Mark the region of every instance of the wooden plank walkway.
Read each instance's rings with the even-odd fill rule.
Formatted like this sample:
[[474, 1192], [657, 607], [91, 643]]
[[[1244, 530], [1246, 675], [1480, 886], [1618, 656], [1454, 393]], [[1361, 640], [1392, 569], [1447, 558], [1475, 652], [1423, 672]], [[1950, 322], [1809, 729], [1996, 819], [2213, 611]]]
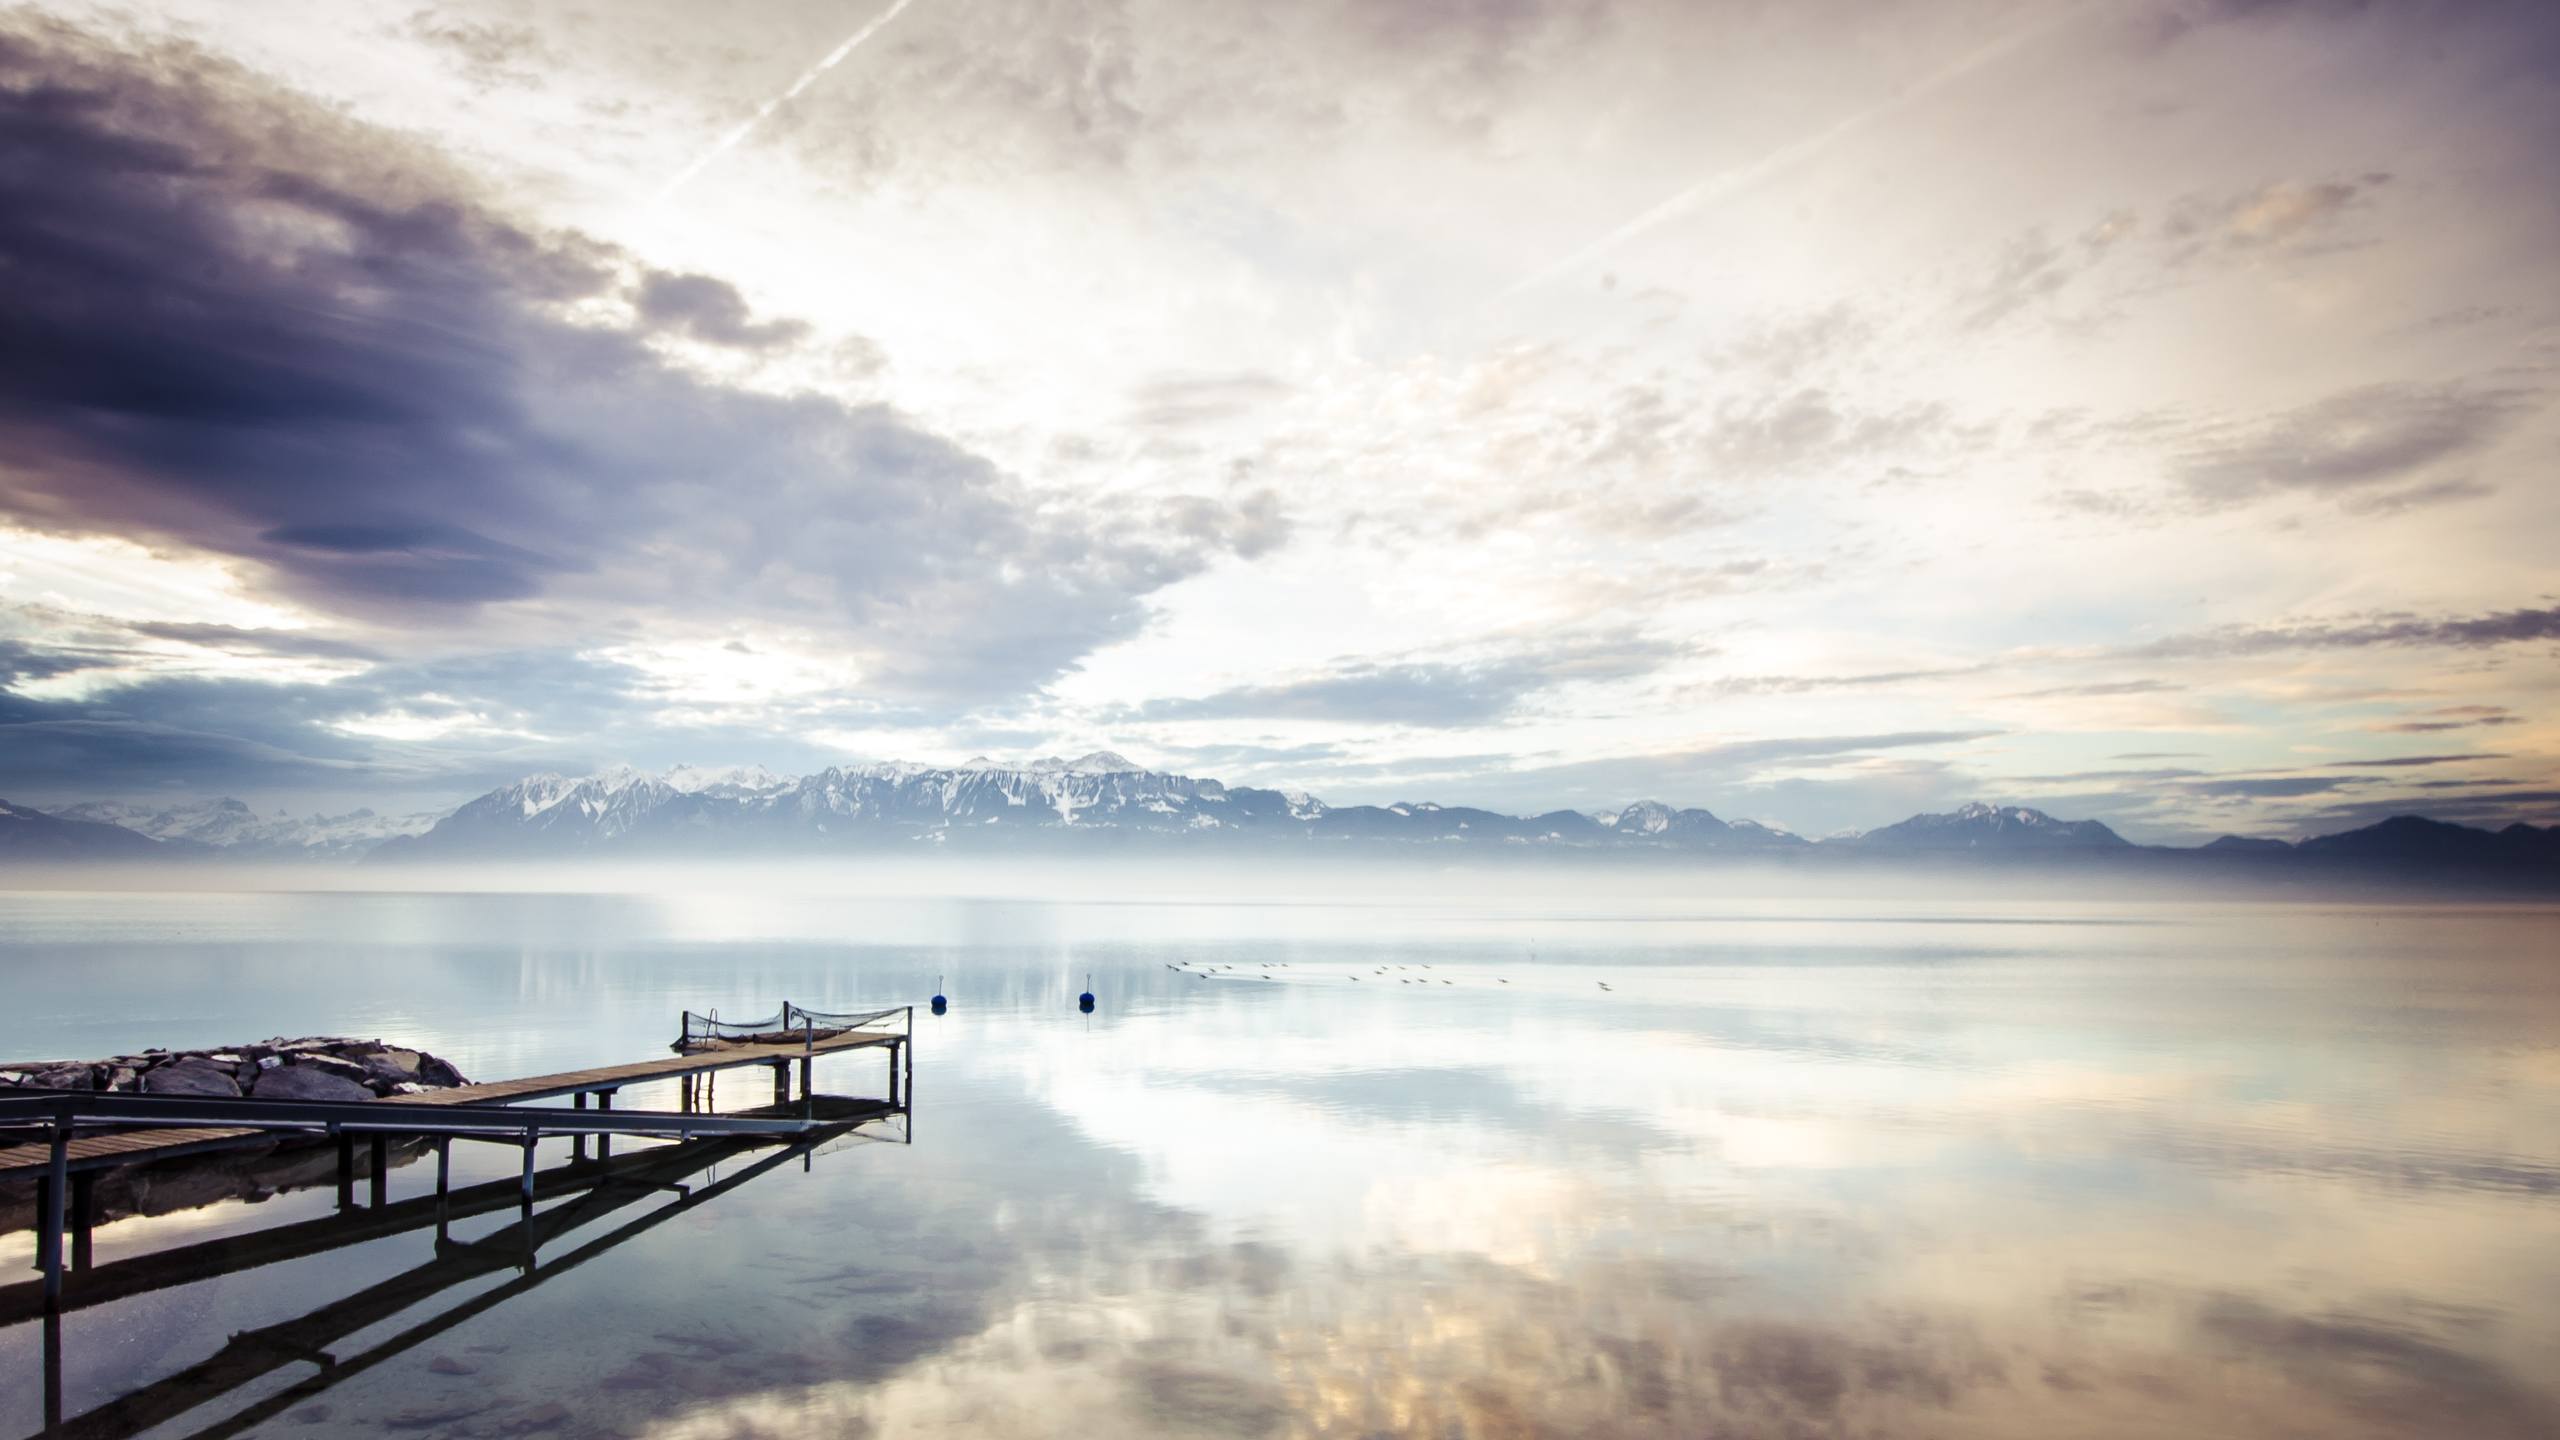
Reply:
[[[911, 1037], [898, 1032], [846, 1031], [804, 1047], [801, 1042], [738, 1046], [598, 1068], [462, 1086], [383, 1098], [374, 1103], [434, 1106], [467, 1103], [498, 1104], [611, 1091], [627, 1086], [753, 1065], [771, 1064], [903, 1044]], [[75, 1137], [66, 1148], [69, 1168], [76, 1171], [145, 1163], [269, 1141], [291, 1132], [238, 1128], [130, 1129]], [[29, 1144], [0, 1150], [0, 1180], [40, 1174], [49, 1169], [49, 1146]]]

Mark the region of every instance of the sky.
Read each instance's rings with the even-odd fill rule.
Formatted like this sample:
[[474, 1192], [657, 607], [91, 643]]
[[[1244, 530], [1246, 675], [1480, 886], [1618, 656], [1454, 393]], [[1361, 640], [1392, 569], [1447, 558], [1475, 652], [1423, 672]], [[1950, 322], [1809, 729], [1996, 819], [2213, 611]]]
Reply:
[[1824, 835], [1982, 798], [2105, 820], [2138, 840], [2321, 833], [2408, 811], [2485, 824], [2560, 819], [2560, 8], [2529, 0], [1801, 0], [1797, 3], [807, 0], [378, 6], [167, 0], [0, 7], [0, 794], [21, 803], [238, 797], [291, 809], [442, 807], [532, 771], [755, 762], [777, 769], [1117, 750], [1150, 767], [1355, 801], [1430, 800], [1527, 812], [1658, 799]]

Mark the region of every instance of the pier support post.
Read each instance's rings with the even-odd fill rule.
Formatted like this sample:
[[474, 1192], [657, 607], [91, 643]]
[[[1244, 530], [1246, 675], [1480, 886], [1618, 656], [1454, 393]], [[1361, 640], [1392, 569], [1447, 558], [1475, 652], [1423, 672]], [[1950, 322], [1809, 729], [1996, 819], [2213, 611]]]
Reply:
[[[612, 1137], [610, 1133], [598, 1135], [598, 1158], [600, 1162], [610, 1161], [612, 1153]], [[612, 1110], [615, 1091], [608, 1089], [597, 1093], [598, 1109], [608, 1112]]]
[[520, 1190], [520, 1207], [529, 1215], [534, 1204], [536, 1151], [540, 1131], [529, 1127], [523, 1134], [523, 1159]]
[[450, 1136], [439, 1136], [436, 1141], [437, 1155], [436, 1197], [437, 1201], [437, 1238], [440, 1245], [449, 1239]]
[[773, 1062], [774, 1080], [774, 1103], [779, 1105], [788, 1101], [790, 1095], [789, 1086], [789, 1060], [777, 1060]]
[[95, 1219], [95, 1171], [83, 1170], [70, 1176], [71, 1267], [74, 1273], [84, 1273], [91, 1269], [93, 1261], [93, 1234]]
[[389, 1163], [387, 1134], [377, 1133], [370, 1137], [370, 1150], [369, 1205], [377, 1209], [386, 1205]]
[[345, 1133], [332, 1123], [329, 1130], [337, 1141], [337, 1206], [343, 1211], [354, 1207], [354, 1137]]
[[39, 1212], [38, 1264], [43, 1273], [43, 1294], [49, 1305], [59, 1301], [62, 1287], [63, 1249], [69, 1171], [67, 1153], [71, 1130], [67, 1116], [54, 1126], [50, 1144], [49, 1167], [40, 1185]]
[[813, 1094], [812, 1075], [812, 1058], [805, 1056], [799, 1062], [799, 1086], [804, 1100]]
[[47, 1434], [55, 1433], [63, 1424], [63, 1351], [61, 1315], [58, 1310], [48, 1308], [42, 1320], [43, 1414]]
[[[582, 1133], [573, 1137], [573, 1160], [582, 1163], [587, 1159], [587, 1137]], [[573, 1098], [573, 1108], [582, 1112], [588, 1108], [588, 1092], [580, 1091]]]

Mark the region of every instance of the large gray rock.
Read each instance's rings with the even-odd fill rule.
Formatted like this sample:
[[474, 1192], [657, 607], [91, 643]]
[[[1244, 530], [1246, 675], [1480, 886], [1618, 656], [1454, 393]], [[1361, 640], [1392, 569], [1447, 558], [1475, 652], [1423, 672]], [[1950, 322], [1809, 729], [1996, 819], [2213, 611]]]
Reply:
[[251, 1093], [255, 1098], [318, 1101], [368, 1101], [374, 1098], [373, 1092], [363, 1084], [318, 1066], [304, 1063], [277, 1067], [258, 1073]]
[[93, 1071], [88, 1065], [69, 1065], [38, 1072], [29, 1082], [33, 1086], [52, 1090], [88, 1091], [95, 1088]]
[[289, 1068], [310, 1069], [362, 1085], [369, 1077], [365, 1065], [329, 1054], [305, 1052], [292, 1055]]
[[388, 1074], [394, 1080], [417, 1080], [422, 1054], [419, 1050], [384, 1046], [360, 1053], [352, 1054], [348, 1057], [365, 1065], [369, 1071]]
[[233, 1077], [209, 1061], [191, 1058], [154, 1068], [143, 1076], [142, 1087], [145, 1093], [237, 1098], [241, 1092]]

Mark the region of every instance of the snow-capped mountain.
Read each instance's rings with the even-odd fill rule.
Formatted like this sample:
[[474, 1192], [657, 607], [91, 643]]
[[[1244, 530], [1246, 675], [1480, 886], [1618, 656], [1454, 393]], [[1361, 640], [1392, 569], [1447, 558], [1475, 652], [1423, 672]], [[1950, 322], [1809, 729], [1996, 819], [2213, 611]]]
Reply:
[[1600, 821], [1618, 841], [1693, 848], [1778, 849], [1804, 846], [1807, 842], [1787, 831], [1748, 820], [1728, 822], [1701, 808], [1674, 809], [1660, 801], [1640, 801]]
[[1845, 843], [1872, 849], [1919, 850], [2041, 850], [2091, 848], [2128, 848], [2130, 844], [2098, 820], [2062, 821], [2037, 810], [1975, 802], [1949, 813], [1923, 814], [1849, 838]]
[[62, 819], [115, 826], [182, 849], [206, 849], [243, 857], [280, 858], [352, 858], [392, 837], [425, 832], [441, 818], [437, 811], [389, 817], [364, 808], [337, 815], [292, 816], [280, 810], [262, 816], [239, 799], [223, 798], [184, 805], [161, 807], [94, 801], [51, 812]]
[[1004, 764], [980, 758], [955, 766], [889, 762], [839, 766], [792, 778], [757, 767], [679, 766], [660, 774], [621, 765], [585, 776], [535, 774], [489, 792], [440, 817], [260, 815], [237, 799], [170, 807], [92, 802], [48, 814], [0, 801], [0, 857], [12, 862], [357, 856], [386, 863], [627, 857], [698, 859], [811, 855], [922, 846], [951, 849], [1284, 846], [1299, 853], [1369, 853], [1375, 847], [1708, 857], [1857, 868], [1927, 856], [1935, 863], [2173, 866], [2266, 874], [2307, 867], [2446, 876], [2485, 874], [2547, 887], [2560, 883], [2560, 829], [2517, 824], [2497, 832], [2407, 817], [2296, 844], [2229, 838], [2190, 850], [2132, 845], [2099, 821], [2063, 821], [2031, 808], [1977, 803], [1864, 832], [1808, 840], [1774, 825], [1646, 800], [1609, 812], [1561, 810], [1525, 817], [1425, 801], [1335, 807], [1308, 793], [1246, 787], [1148, 769], [1108, 750]]
[[891, 762], [841, 766], [790, 779], [763, 772], [681, 767], [660, 777], [622, 767], [581, 778], [539, 774], [471, 801], [425, 834], [381, 848], [383, 860], [598, 853], [797, 852], [889, 843], [1084, 844], [1163, 838], [1276, 840], [1319, 845], [1357, 842], [1756, 851], [1803, 849], [1809, 843], [1782, 830], [1646, 800], [1598, 818], [1569, 810], [1525, 817], [1422, 801], [1336, 807], [1305, 793], [1229, 786], [1215, 780], [1153, 771], [1108, 750], [1005, 764], [979, 757], [954, 767]]
[[666, 771], [660, 778], [671, 788], [684, 793], [735, 796], [763, 794], [788, 787], [793, 781], [758, 765], [703, 767], [681, 764]]
[[113, 824], [64, 818], [0, 800], [0, 859], [66, 862], [141, 858], [161, 849], [156, 841]]

